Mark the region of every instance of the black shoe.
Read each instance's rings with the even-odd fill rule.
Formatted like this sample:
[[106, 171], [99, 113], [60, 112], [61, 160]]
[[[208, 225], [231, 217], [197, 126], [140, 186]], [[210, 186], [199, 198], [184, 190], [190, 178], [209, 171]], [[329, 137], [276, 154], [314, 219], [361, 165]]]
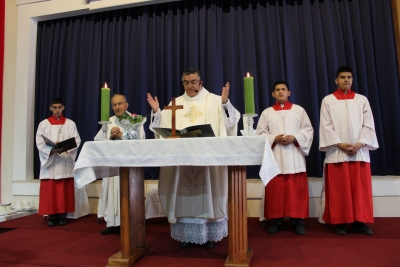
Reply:
[[48, 224], [49, 227], [52, 227], [57, 225], [57, 220], [55, 219], [49, 219]]
[[101, 234], [104, 235], [112, 234], [116, 233], [114, 234], [120, 233], [120, 226], [115, 226], [117, 227], [108, 227], [100, 231]]
[[298, 235], [304, 235], [305, 233], [304, 225], [303, 223], [299, 221], [300, 222], [297, 222], [294, 226], [294, 232]]
[[204, 243], [204, 246], [207, 248], [213, 248], [214, 246], [214, 242], [210, 241], [206, 241], [208, 242]]
[[337, 226], [336, 224], [335, 232], [336, 234], [341, 235], [346, 235], [346, 224], [338, 224]]
[[58, 221], [58, 226], [62, 226], [66, 225], [66, 219], [64, 218], [59, 218]]
[[187, 242], [180, 242], [179, 245], [180, 247], [185, 248], [189, 247], [189, 244], [191, 243]]
[[353, 230], [359, 233], [367, 235], [372, 235], [373, 233], [374, 232], [363, 223], [361, 222], [353, 222], [352, 226], [352, 230]]
[[279, 224], [273, 221], [271, 225], [267, 230], [267, 233], [271, 234], [275, 234], [276, 233], [280, 230], [281, 226], [281, 224]]

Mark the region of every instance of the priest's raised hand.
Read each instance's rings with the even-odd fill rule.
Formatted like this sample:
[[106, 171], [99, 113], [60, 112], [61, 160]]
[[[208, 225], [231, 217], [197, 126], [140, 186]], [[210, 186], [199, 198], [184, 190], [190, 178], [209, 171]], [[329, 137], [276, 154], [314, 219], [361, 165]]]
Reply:
[[229, 93], [230, 87], [229, 83], [228, 81], [222, 89], [221, 98], [223, 104], [226, 104], [228, 100]]
[[156, 113], [159, 109], [159, 105], [158, 98], [156, 96], [153, 98], [150, 93], [147, 93], [147, 100], [153, 111], [153, 113]]

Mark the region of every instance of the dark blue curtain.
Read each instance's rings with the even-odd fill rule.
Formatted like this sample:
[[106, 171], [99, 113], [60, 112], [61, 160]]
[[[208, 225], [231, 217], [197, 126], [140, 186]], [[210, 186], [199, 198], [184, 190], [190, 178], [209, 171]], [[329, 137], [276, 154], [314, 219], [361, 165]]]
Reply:
[[[271, 86], [276, 80], [287, 79], [291, 89], [290, 101], [303, 106], [309, 115], [315, 130], [314, 140], [310, 154], [307, 158], [308, 175], [321, 177], [324, 154], [318, 151], [319, 111], [322, 98], [337, 89], [334, 82], [336, 69], [343, 65], [352, 66], [354, 73], [353, 90], [368, 97], [373, 110], [380, 149], [372, 152], [372, 172], [376, 175], [400, 175], [400, 138], [399, 86], [391, 5], [391, 0], [345, 0], [261, 1], [187, 0], [176, 2], [131, 8], [41, 22], [38, 25], [38, 42], [36, 72], [35, 125], [50, 115], [49, 102], [53, 97], [62, 97], [65, 102], [65, 115], [75, 121], [83, 142], [92, 140], [99, 129], [100, 89], [106, 81], [112, 92], [126, 95], [129, 103], [129, 111], [145, 115], [151, 113], [146, 98], [146, 92], [158, 96], [161, 106], [168, 104], [171, 99], [182, 94], [181, 73], [186, 68], [193, 67], [201, 70], [205, 87], [213, 93], [220, 94], [223, 84], [229, 80], [231, 87], [230, 100], [239, 111], [244, 112], [243, 87], [243, 78], [248, 71], [254, 78], [255, 84], [256, 112], [259, 114], [273, 103]], [[248, 168], [248, 177], [258, 177], [258, 167]], [[36, 151], [34, 176], [38, 177], [39, 163]], [[147, 138], [154, 138], [152, 133], [147, 130]]]

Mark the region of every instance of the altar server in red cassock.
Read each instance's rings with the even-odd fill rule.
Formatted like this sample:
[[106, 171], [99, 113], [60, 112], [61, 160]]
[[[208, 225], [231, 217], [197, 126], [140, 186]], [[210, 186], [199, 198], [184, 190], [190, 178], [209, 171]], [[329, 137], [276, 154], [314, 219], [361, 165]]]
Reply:
[[267, 219], [271, 219], [271, 226], [267, 229], [267, 233], [274, 234], [280, 230], [285, 216], [290, 217], [296, 234], [305, 235], [304, 222], [304, 218], [309, 217], [309, 205], [308, 182], [306, 170], [305, 156], [308, 155], [313, 139], [313, 128], [307, 114], [303, 108], [288, 101], [290, 93], [288, 84], [284, 81], [279, 81], [274, 84], [272, 95], [277, 101], [274, 105], [264, 110], [258, 122], [256, 133], [260, 135], [266, 135], [270, 144], [277, 163], [280, 169], [280, 174], [275, 177], [266, 185], [265, 191], [264, 215]]
[[338, 86], [337, 90], [324, 98], [321, 105], [320, 120], [320, 139], [319, 150], [326, 152], [324, 169], [325, 183], [325, 206], [323, 220], [327, 223], [336, 225], [335, 233], [342, 235], [346, 233], [346, 223], [352, 223], [353, 230], [368, 235], [373, 234], [372, 230], [365, 225], [365, 223], [373, 223], [373, 210], [371, 176], [369, 150], [377, 150], [378, 146], [373, 117], [370, 105], [366, 97], [351, 90], [353, 78], [351, 67], [344, 66], [337, 69], [335, 82]]
[[[67, 224], [65, 219], [67, 214], [75, 211], [75, 190], [73, 174], [74, 165], [77, 152], [77, 148], [63, 152], [63, 149], [56, 148], [48, 145], [44, 142], [42, 135], [57, 143], [73, 137], [79, 147], [81, 140], [75, 124], [72, 120], [65, 118], [62, 114], [64, 107], [61, 99], [56, 98], [51, 101], [50, 109], [53, 113], [52, 116], [44, 120], [39, 124], [36, 135], [36, 142], [39, 154], [41, 164], [40, 175], [39, 210], [39, 215], [49, 215], [48, 226], [60, 225], [61, 226]], [[89, 208], [85, 191], [86, 198], [82, 198], [84, 203], [78, 203], [78, 209], [82, 208], [88, 212]]]

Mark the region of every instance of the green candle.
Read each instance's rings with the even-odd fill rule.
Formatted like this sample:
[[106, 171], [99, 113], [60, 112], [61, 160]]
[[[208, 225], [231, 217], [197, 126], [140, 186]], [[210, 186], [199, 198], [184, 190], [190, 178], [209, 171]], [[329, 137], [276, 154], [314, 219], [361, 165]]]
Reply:
[[108, 88], [106, 82], [104, 88], [101, 88], [101, 116], [100, 121], [109, 121], [110, 113], [110, 89]]
[[250, 78], [249, 73], [247, 73], [247, 77], [244, 77], [244, 89], [245, 109], [245, 114], [255, 114], [254, 94], [254, 86], [253, 77], [251, 77]]

